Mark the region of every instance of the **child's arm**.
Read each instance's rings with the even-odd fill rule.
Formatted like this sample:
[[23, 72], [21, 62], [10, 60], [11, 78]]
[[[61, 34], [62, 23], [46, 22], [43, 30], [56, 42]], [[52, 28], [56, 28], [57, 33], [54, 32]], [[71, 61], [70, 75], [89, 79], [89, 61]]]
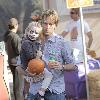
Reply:
[[42, 83], [41, 90], [40, 88], [39, 93], [42, 97], [43, 95], [44, 97], [45, 91], [48, 87], [49, 86], [51, 81], [53, 77], [52, 73], [50, 72], [45, 68], [44, 73], [44, 79]]
[[46, 89], [47, 89], [50, 84], [51, 81], [53, 77], [52, 73], [50, 72], [45, 68], [44, 71], [44, 80], [43, 80], [41, 88]]

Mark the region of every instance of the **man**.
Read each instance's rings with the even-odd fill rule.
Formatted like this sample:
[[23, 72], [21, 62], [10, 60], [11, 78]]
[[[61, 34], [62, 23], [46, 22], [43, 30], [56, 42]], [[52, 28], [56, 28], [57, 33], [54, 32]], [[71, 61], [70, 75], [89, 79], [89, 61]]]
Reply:
[[17, 62], [17, 57], [19, 56], [21, 45], [21, 40], [17, 33], [18, 27], [18, 22], [16, 18], [12, 18], [9, 20], [8, 27], [9, 29], [6, 33], [4, 37], [5, 44], [8, 56], [8, 60], [9, 66], [13, 76], [13, 88], [15, 99], [16, 100], [17, 96], [16, 98], [16, 94], [15, 83], [16, 83], [15, 80], [16, 77], [15, 77]]
[[60, 36], [56, 34], [54, 33], [56, 32], [54, 32], [58, 24], [58, 15], [56, 11], [54, 10], [45, 10], [44, 12], [43, 10], [42, 16], [42, 20], [43, 34], [42, 38], [41, 42], [42, 40], [43, 52], [43, 58], [47, 65], [48, 70], [52, 73], [53, 77], [53, 78], [44, 96], [45, 100], [65, 100], [65, 93], [64, 95], [65, 90], [64, 75], [64, 70], [70, 71], [72, 70], [76, 70], [77, 68], [73, 65], [73, 61], [71, 53], [71, 51], [68, 44], [64, 42], [64, 39]]
[[[73, 50], [74, 60], [75, 58], [75, 63], [78, 63], [83, 61], [83, 52], [82, 39], [81, 30], [80, 15], [79, 8], [72, 8], [70, 11], [70, 15], [72, 20], [69, 21], [65, 30], [63, 31], [62, 36], [64, 37], [68, 34], [70, 34], [70, 39]], [[90, 49], [93, 39], [92, 35], [91, 30], [87, 22], [85, 20], [84, 23], [84, 33], [87, 35], [88, 39], [87, 49]]]

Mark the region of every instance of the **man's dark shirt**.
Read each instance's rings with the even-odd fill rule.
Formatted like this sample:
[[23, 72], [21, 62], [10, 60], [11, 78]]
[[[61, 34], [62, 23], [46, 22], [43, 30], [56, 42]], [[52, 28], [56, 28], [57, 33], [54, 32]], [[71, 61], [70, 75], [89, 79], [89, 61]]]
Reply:
[[7, 31], [4, 37], [4, 41], [5, 43], [6, 49], [8, 56], [8, 63], [11, 64], [11, 59], [15, 58], [16, 57], [20, 54], [21, 46], [21, 38], [18, 36], [19, 35], [11, 31]]

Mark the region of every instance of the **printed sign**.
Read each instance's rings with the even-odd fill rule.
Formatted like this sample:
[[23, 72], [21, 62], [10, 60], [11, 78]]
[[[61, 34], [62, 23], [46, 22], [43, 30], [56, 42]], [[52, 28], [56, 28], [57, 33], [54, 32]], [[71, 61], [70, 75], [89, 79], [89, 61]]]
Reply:
[[93, 6], [89, 7], [84, 7], [83, 9], [83, 13], [100, 13], [100, 0], [93, 0], [94, 4]]
[[67, 8], [77, 8], [82, 7], [93, 6], [93, 0], [66, 0], [67, 6]]

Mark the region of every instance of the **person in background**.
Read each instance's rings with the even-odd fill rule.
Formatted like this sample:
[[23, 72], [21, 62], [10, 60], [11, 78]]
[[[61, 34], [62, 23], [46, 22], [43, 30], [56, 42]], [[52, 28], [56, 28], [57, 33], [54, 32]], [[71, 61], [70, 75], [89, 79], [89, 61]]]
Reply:
[[13, 77], [13, 88], [15, 100], [17, 100], [16, 88], [15, 84], [16, 84], [15, 80], [16, 80], [15, 74], [16, 74], [17, 60], [18, 57], [20, 53], [21, 47], [21, 39], [17, 33], [18, 27], [18, 20], [15, 18], [11, 18], [8, 23], [8, 26], [9, 30], [5, 33], [4, 40], [5, 44], [5, 48], [7, 52], [8, 56], [8, 61], [9, 67], [12, 73]]
[[[53, 77], [53, 78], [47, 90], [45, 91], [44, 100], [65, 100], [65, 89], [64, 74], [64, 70], [69, 71], [74, 70], [72, 71], [77, 70], [77, 68], [73, 63], [73, 59], [71, 53], [71, 49], [70, 49], [68, 44], [65, 42], [63, 37], [58, 35], [54, 32], [58, 24], [58, 18], [59, 20], [57, 12], [54, 10], [46, 10], [42, 12], [42, 22], [43, 32], [41, 40], [42, 42], [43, 54], [42, 58], [46, 63], [46, 68], [52, 73]], [[34, 89], [34, 87], [30, 86], [30, 87]]]
[[[71, 19], [66, 26], [65, 30], [62, 32], [62, 36], [64, 37], [68, 34], [70, 34], [70, 38], [71, 44], [73, 51], [73, 52], [75, 63], [83, 62], [83, 49], [82, 40], [81, 29], [80, 14], [79, 8], [72, 8], [70, 11], [70, 15]], [[84, 32], [86, 36], [87, 34], [88, 39], [87, 50], [89, 50], [92, 44], [93, 40], [93, 38], [91, 30], [87, 22], [84, 20], [83, 24], [84, 22]]]

